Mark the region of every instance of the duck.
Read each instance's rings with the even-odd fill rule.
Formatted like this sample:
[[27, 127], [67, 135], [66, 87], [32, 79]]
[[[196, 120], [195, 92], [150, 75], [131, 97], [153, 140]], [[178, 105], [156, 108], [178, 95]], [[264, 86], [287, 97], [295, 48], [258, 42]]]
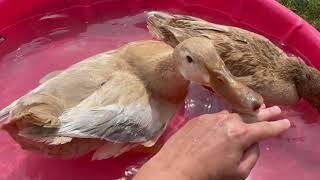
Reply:
[[100, 160], [115, 157], [139, 145], [147, 147], [152, 147], [166, 128], [168, 123], [178, 109], [184, 102], [190, 82], [194, 82], [212, 89], [224, 100], [230, 104], [235, 112], [254, 115], [258, 112], [263, 103], [261, 95], [241, 83], [236, 81], [214, 49], [214, 45], [210, 39], [203, 37], [192, 37], [180, 43], [174, 48], [164, 42], [155, 40], [143, 40], [128, 43], [116, 49], [95, 55], [73, 65], [64, 70], [50, 73], [40, 80], [41, 84], [31, 91], [0, 111], [1, 129], [5, 130], [25, 150], [35, 151], [50, 157], [67, 158], [76, 158], [93, 151], [92, 160]]
[[282, 50], [265, 37], [261, 35], [236, 27], [217, 24], [204, 20], [200, 18], [187, 15], [175, 14], [171, 14], [166, 12], [156, 11], [147, 12], [147, 26], [149, 31], [156, 39], [161, 40], [173, 47], [177, 46], [181, 42], [191, 37], [206, 37], [212, 40], [214, 47], [212, 50], [217, 52], [220, 57], [224, 62], [228, 70], [235, 76], [236, 80], [242, 83], [262, 95], [265, 103], [271, 105], [288, 106], [293, 105], [302, 99], [306, 100], [315, 108], [320, 112], [320, 73], [316, 68], [309, 66], [300, 58], [294, 55], [289, 56]]

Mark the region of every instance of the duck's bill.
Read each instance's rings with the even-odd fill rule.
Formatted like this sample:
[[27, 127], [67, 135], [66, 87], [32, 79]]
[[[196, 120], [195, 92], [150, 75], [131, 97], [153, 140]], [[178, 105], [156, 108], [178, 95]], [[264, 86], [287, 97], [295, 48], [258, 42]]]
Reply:
[[202, 19], [187, 15], [177, 14], [171, 14], [166, 12], [160, 11], [149, 11], [151, 12], [147, 12], [147, 15], [148, 19], [153, 19], [159, 21], [157, 22], [162, 22], [162, 24], [168, 23], [171, 20], [175, 18], [175, 19], [180, 20], [199, 21], [203, 21]]
[[180, 19], [179, 17], [181, 16], [177, 15], [171, 15], [167, 13], [155, 11], [154, 11], [147, 13], [147, 27], [150, 33], [153, 37], [157, 39], [165, 42], [171, 46], [174, 47], [181, 42], [186, 39], [192, 36], [188, 35], [190, 34], [184, 32], [181, 28], [177, 27], [176, 27], [179, 23], [176, 22]]
[[149, 18], [158, 18], [160, 20], [165, 20], [169, 19], [174, 18], [174, 16], [168, 13], [167, 13], [160, 11], [151, 11], [147, 12], [148, 19]]
[[[174, 36], [171, 32], [167, 30], [167, 26], [170, 22], [173, 17], [174, 19], [174, 17], [166, 13], [154, 11], [147, 13], [147, 27], [150, 33], [155, 39], [160, 40], [166, 41], [167, 38], [174, 38], [175, 40]], [[177, 43], [179, 42], [175, 42], [175, 46]]]
[[246, 114], [255, 114], [263, 104], [263, 100], [262, 96], [254, 91], [248, 87], [237, 81], [235, 79], [225, 68], [223, 68], [218, 72], [211, 72], [210, 75], [210, 88], [212, 88], [214, 92], [222, 98], [228, 103], [230, 104], [233, 110], [239, 113]]
[[171, 33], [173, 35], [177, 35], [175, 31], [179, 31], [179, 33], [183, 33], [183, 31], [187, 31], [187, 33], [185, 34], [192, 35], [201, 35], [196, 31], [197, 27], [201, 26], [201, 29], [205, 28], [206, 26], [203, 27], [204, 23], [205, 25], [209, 22], [207, 22], [201, 19], [194, 17], [185, 15], [173, 14], [157, 11], [150, 11], [152, 12], [147, 12], [147, 27], [151, 33], [151, 34], [159, 36], [161, 35], [162, 37], [167, 36], [167, 33]]

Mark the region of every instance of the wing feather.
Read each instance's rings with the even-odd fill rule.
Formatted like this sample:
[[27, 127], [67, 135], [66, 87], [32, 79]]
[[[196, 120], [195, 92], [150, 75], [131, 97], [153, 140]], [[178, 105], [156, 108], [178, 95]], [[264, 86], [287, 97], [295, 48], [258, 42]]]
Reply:
[[60, 127], [55, 129], [51, 128], [35, 127], [23, 130], [19, 133], [24, 136], [57, 136], [83, 138], [94, 138], [106, 140], [113, 142], [126, 143], [142, 143], [150, 140], [157, 139], [166, 126], [168, 122], [173, 115], [176, 109], [175, 105], [169, 103], [161, 99], [156, 99], [149, 90], [145, 87], [145, 83], [132, 74], [121, 72], [115, 74], [111, 80], [105, 83], [102, 87], [80, 103], [79, 105], [66, 112], [59, 117], [61, 123]]

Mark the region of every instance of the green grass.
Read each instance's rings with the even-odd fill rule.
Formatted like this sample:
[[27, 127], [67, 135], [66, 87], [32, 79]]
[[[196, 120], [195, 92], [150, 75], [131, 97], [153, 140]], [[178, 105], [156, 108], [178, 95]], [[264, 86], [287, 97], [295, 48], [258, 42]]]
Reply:
[[307, 21], [317, 29], [320, 30], [320, 0], [279, 0], [280, 4], [281, 3], [290, 9], [301, 17]]

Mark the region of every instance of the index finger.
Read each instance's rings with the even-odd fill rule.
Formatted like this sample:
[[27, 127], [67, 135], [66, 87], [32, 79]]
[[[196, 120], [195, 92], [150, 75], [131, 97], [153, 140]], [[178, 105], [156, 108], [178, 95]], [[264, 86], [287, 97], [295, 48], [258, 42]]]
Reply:
[[281, 119], [283, 120], [279, 120], [270, 122], [265, 121], [263, 122], [259, 122], [251, 124], [247, 124], [248, 130], [247, 137], [245, 140], [244, 148], [248, 148], [250, 146], [255, 143], [257, 143], [260, 141], [268, 138], [277, 136], [284, 132], [290, 128], [290, 121], [286, 119]]

